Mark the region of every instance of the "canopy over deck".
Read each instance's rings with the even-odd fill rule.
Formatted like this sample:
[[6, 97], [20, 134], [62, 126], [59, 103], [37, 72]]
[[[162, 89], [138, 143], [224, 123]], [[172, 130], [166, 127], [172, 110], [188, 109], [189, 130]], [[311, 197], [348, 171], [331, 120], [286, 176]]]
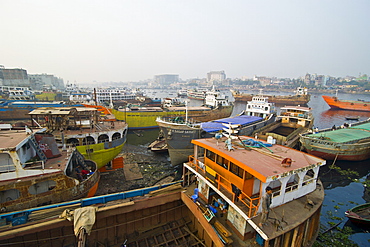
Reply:
[[211, 132], [223, 130], [226, 127], [222, 124], [241, 125], [245, 125], [253, 123], [259, 121], [263, 119], [262, 117], [253, 116], [241, 115], [243, 116], [230, 117], [202, 123], [201, 126], [202, 129], [207, 132]]

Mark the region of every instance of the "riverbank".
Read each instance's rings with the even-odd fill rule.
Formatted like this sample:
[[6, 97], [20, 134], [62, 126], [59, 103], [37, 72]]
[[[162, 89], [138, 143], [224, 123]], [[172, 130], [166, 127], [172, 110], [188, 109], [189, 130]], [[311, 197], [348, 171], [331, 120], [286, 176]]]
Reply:
[[138, 146], [127, 144], [126, 143], [119, 155], [123, 157], [124, 167], [114, 171], [102, 172], [96, 196], [126, 191], [141, 188], [152, 186], [161, 183], [171, 182], [176, 179], [179, 179], [177, 167], [173, 167], [168, 159], [168, 155], [159, 154], [159, 155], [148, 150], [146, 146], [140, 145]]

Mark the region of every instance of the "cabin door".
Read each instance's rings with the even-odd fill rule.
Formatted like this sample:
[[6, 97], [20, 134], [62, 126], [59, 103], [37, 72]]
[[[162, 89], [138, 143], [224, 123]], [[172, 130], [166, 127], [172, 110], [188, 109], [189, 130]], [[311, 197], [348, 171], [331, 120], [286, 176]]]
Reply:
[[245, 180], [244, 181], [243, 192], [247, 194], [247, 195], [251, 197], [253, 193], [254, 179], [255, 178], [250, 178]]

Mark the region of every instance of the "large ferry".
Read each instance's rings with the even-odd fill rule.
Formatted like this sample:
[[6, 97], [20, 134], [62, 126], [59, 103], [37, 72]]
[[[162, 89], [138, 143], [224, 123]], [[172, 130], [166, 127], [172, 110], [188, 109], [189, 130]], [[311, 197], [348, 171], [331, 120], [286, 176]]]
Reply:
[[255, 131], [274, 122], [276, 117], [276, 111], [274, 105], [268, 102], [267, 97], [261, 96], [254, 96], [252, 100], [247, 103], [246, 110], [234, 117], [222, 118], [206, 122], [198, 122], [193, 119], [179, 118], [158, 118], [157, 122], [165, 138], [172, 165], [177, 165], [186, 161], [188, 156], [192, 153], [193, 149], [192, 139], [202, 138], [215, 136], [216, 134], [224, 131], [225, 125], [233, 125], [237, 126], [237, 130], [240, 135], [250, 135]]
[[206, 96], [207, 89], [200, 88], [198, 89], [188, 89], [187, 92], [187, 97], [191, 99], [200, 100], [204, 101], [204, 100]]
[[370, 102], [361, 100], [353, 101], [355, 100], [340, 100], [336, 97], [332, 97], [324, 95], [322, 96], [325, 101], [331, 108], [332, 109], [342, 110], [361, 111], [370, 112]]
[[[224, 148], [228, 137], [193, 140], [194, 152], [184, 166], [182, 185], [174, 183], [123, 192], [68, 202], [11, 214], [0, 214], [0, 218], [8, 225], [0, 229], [0, 243], [4, 245], [11, 244], [15, 246], [34, 245], [45, 241], [51, 246], [60, 246], [61, 241], [65, 245], [80, 245], [84, 244], [107, 246], [139, 246], [143, 247], [164, 246], [253, 246], [311, 246], [315, 240], [319, 230], [320, 213], [324, 197], [323, 187], [318, 177], [320, 167], [326, 164], [324, 160], [299, 151], [275, 144], [268, 149], [246, 148], [243, 143], [253, 138], [241, 136], [229, 143], [233, 149]], [[272, 197], [271, 209], [265, 225], [259, 226], [262, 213], [262, 198], [267, 187], [272, 187]], [[9, 225], [23, 214], [28, 214], [28, 218], [20, 225]], [[89, 221], [85, 224], [80, 219], [79, 215], [88, 215]], [[65, 218], [70, 218], [73, 212], [75, 225]]]
[[311, 133], [301, 134], [300, 140], [302, 147], [309, 153], [328, 160], [341, 160], [358, 161], [370, 158], [370, 119], [353, 124], [337, 128], [334, 126], [331, 128], [325, 129]]
[[[95, 162], [86, 159], [75, 149], [59, 150], [53, 135], [45, 133], [45, 130], [31, 130], [27, 128], [23, 131], [17, 130], [2, 130], [0, 137], [0, 204], [1, 212], [9, 212], [55, 203], [72, 200], [88, 196], [93, 196], [97, 189], [100, 176]], [[85, 176], [78, 173], [87, 170]]]
[[[310, 99], [310, 94], [308, 94], [308, 88], [298, 87], [296, 91], [295, 90], [295, 95], [265, 95], [269, 98], [269, 102], [275, 103], [276, 106], [297, 105], [304, 106], [306, 106]], [[252, 94], [247, 94], [241, 93], [237, 90], [231, 90], [232, 94], [236, 102], [246, 102], [250, 100], [251, 100], [254, 95]]]
[[78, 151], [86, 158], [93, 160], [97, 163], [98, 168], [103, 167], [115, 158], [121, 151], [126, 141], [127, 131], [128, 127], [126, 122], [121, 121], [117, 121], [107, 108], [100, 106], [93, 106], [89, 107], [70, 107], [48, 108], [38, 108], [29, 113], [32, 120], [32, 127], [42, 126], [48, 128], [48, 131], [54, 135], [58, 144], [60, 147], [73, 146], [77, 147]]

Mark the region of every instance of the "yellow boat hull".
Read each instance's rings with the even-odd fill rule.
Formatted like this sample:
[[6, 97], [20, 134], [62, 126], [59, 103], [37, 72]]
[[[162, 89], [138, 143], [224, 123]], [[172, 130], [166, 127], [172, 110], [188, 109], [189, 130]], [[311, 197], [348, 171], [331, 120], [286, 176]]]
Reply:
[[[147, 111], [119, 111], [111, 108], [111, 112], [115, 115], [115, 119], [125, 121], [128, 125], [128, 129], [150, 129], [159, 127], [156, 121], [157, 117], [173, 117], [180, 116], [185, 117], [186, 113], [185, 111], [159, 111], [155, 112]], [[201, 122], [205, 121], [209, 121], [217, 119], [229, 117], [233, 110], [233, 105], [229, 106], [225, 106], [218, 109], [198, 110], [188, 112], [188, 117]]]
[[79, 152], [87, 159], [89, 159], [95, 161], [97, 165], [98, 169], [105, 166], [107, 164], [115, 158], [121, 151], [125, 143], [125, 142], [115, 147], [110, 148], [106, 149], [104, 146], [104, 143], [92, 144], [93, 145], [78, 146], [76, 147]]

